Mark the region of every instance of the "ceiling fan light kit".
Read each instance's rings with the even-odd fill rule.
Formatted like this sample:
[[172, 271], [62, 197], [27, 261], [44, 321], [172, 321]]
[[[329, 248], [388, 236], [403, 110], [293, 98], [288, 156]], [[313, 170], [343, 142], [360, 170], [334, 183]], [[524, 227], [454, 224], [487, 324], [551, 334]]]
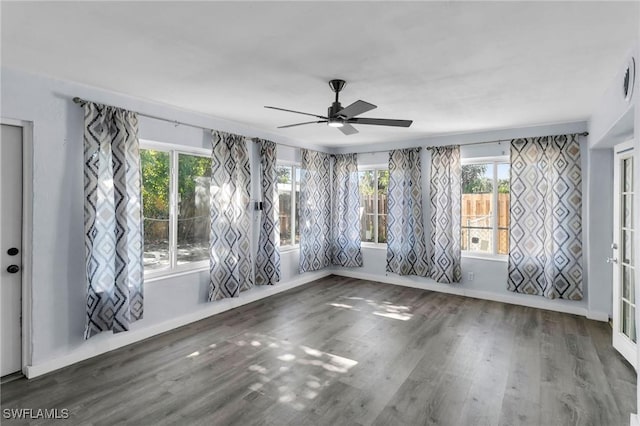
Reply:
[[309, 124], [327, 123], [329, 127], [338, 128], [344, 135], [358, 134], [358, 130], [350, 124], [359, 124], [389, 126], [400, 127], [408, 127], [412, 124], [412, 120], [397, 120], [370, 118], [358, 118], [356, 116], [377, 108], [377, 106], [367, 102], [359, 100], [343, 108], [339, 101], [339, 94], [346, 84], [345, 80], [337, 79], [329, 81], [329, 86], [335, 93], [335, 101], [328, 107], [327, 116], [324, 116], [270, 106], [264, 106], [266, 108], [305, 115], [315, 117], [321, 120], [293, 124], [277, 127], [280, 128], [286, 128]]

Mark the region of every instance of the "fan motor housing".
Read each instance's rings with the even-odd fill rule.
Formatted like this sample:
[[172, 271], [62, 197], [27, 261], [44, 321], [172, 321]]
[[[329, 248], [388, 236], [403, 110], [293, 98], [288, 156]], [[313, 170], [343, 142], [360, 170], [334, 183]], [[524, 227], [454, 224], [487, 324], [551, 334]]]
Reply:
[[337, 113], [341, 110], [343, 109], [340, 103], [341, 102], [333, 102], [331, 106], [328, 108], [327, 117], [332, 117], [337, 116]]

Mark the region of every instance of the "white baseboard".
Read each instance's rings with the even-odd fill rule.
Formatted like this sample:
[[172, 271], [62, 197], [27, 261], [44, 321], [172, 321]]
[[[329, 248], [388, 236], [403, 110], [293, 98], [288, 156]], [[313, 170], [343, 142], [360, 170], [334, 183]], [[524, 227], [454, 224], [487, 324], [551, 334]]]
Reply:
[[433, 280], [421, 278], [419, 282], [407, 276], [401, 276], [394, 274], [384, 276], [352, 270], [342, 269], [333, 269], [333, 274], [348, 277], [380, 282], [397, 285], [475, 298], [541, 309], [584, 316], [588, 318], [600, 321], [608, 321], [609, 318], [607, 313], [588, 311], [587, 308], [579, 306], [572, 306], [567, 303], [560, 303], [540, 297], [523, 297], [522, 295], [500, 294], [493, 292], [463, 288], [458, 285], [442, 284]]
[[640, 426], [640, 417], [637, 415], [639, 414], [633, 414], [633, 412], [630, 416], [630, 426]]
[[209, 304], [205, 307], [195, 312], [136, 330], [134, 323], [131, 331], [108, 336], [99, 341], [94, 341], [89, 345], [81, 345], [75, 350], [65, 355], [34, 365], [28, 365], [24, 367], [23, 372], [27, 378], [31, 379], [90, 358], [174, 329], [206, 318], [219, 313], [262, 299], [305, 284], [330, 275], [333, 271], [327, 270], [304, 273], [293, 280], [271, 286], [257, 286], [248, 291], [241, 293], [239, 297], [220, 300]]
[[609, 313], [605, 312], [595, 311], [588, 310], [586, 317], [589, 319], [604, 322], [608, 322], [610, 318]]

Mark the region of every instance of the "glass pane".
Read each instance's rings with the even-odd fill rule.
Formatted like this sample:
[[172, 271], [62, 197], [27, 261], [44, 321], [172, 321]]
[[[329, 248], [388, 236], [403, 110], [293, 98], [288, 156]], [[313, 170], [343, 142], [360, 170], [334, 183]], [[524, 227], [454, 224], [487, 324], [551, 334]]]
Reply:
[[497, 167], [498, 200], [497, 205], [498, 209], [498, 227], [508, 229], [509, 225], [510, 183], [510, 165], [505, 163], [499, 163]]
[[292, 245], [291, 226], [291, 215], [292, 205], [291, 201], [292, 185], [292, 168], [288, 166], [277, 166], [277, 185], [279, 201], [279, 215], [280, 237], [280, 246]]
[[387, 224], [388, 202], [387, 196], [388, 192], [389, 174], [388, 170], [378, 170], [377, 174], [378, 178], [377, 180], [378, 226], [378, 237], [377, 242], [383, 244], [387, 242]]
[[630, 304], [622, 300], [622, 315], [621, 332], [628, 337], [634, 342], [636, 342], [636, 337], [635, 314], [635, 308]]
[[509, 230], [508, 228], [504, 229], [499, 227], [498, 232], [498, 242], [497, 253], [500, 254], [509, 254]]
[[633, 223], [633, 195], [629, 194], [621, 196], [623, 197], [622, 203], [623, 205], [623, 227], [628, 228], [633, 228], [634, 224]]
[[[468, 232], [462, 232], [462, 244], [463, 250], [469, 250], [493, 253], [492, 209], [493, 187], [493, 164], [473, 164], [462, 166], [462, 204], [461, 209], [462, 227], [466, 228]], [[503, 221], [508, 221], [508, 217], [504, 217]]]
[[381, 214], [383, 215], [378, 215], [378, 241], [376, 242], [383, 244], [387, 242], [387, 215], [385, 214]]
[[632, 303], [635, 303], [634, 273], [634, 269], [624, 264], [621, 266], [622, 270], [622, 297]]
[[211, 177], [211, 159], [207, 157], [179, 154], [178, 159], [178, 206], [177, 239], [177, 263], [181, 264], [210, 259], [208, 254], [210, 231], [210, 199]]
[[359, 180], [360, 202], [361, 237], [361, 241], [371, 242], [375, 242], [375, 204], [376, 200], [375, 185], [375, 172], [372, 170], [358, 171]]
[[168, 152], [140, 149], [140, 155], [142, 174], [142, 186], [144, 229], [144, 267], [146, 271], [166, 268], [170, 266], [169, 249], [169, 217], [170, 157]]
[[623, 160], [623, 192], [633, 192], [633, 159], [634, 158], [630, 157]]
[[629, 312], [630, 320], [630, 333], [629, 335], [631, 340], [635, 343], [637, 338], [636, 330], [635, 313], [635, 308], [634, 306], [630, 306]]
[[493, 253], [492, 239], [493, 233], [492, 228], [486, 228], [482, 229], [476, 228], [470, 228], [462, 227], [462, 239], [461, 244], [462, 250], [467, 250], [480, 252]]
[[633, 266], [634, 262], [633, 255], [633, 231], [627, 230], [622, 230], [622, 237], [623, 243], [622, 258], [622, 262]]
[[300, 181], [301, 183], [300, 168], [298, 167], [294, 167], [295, 173], [295, 233], [295, 242], [297, 245], [300, 241], [299, 214], [300, 208]]

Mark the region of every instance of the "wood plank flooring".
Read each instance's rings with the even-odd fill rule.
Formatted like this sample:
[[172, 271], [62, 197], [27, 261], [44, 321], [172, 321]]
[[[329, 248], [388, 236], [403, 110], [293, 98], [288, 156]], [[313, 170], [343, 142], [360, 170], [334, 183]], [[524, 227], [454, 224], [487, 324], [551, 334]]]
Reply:
[[[635, 412], [636, 374], [612, 348], [610, 325], [576, 316], [347, 278], [333, 276], [218, 315], [29, 381], [22, 379], [1, 386], [2, 408], [67, 408], [71, 418], [58, 424], [101, 425], [123, 424], [140, 425], [526, 425], [628, 425], [630, 412]], [[32, 420], [30, 424], [46, 424], [44, 420]], [[3, 419], [3, 424], [19, 424]]]

